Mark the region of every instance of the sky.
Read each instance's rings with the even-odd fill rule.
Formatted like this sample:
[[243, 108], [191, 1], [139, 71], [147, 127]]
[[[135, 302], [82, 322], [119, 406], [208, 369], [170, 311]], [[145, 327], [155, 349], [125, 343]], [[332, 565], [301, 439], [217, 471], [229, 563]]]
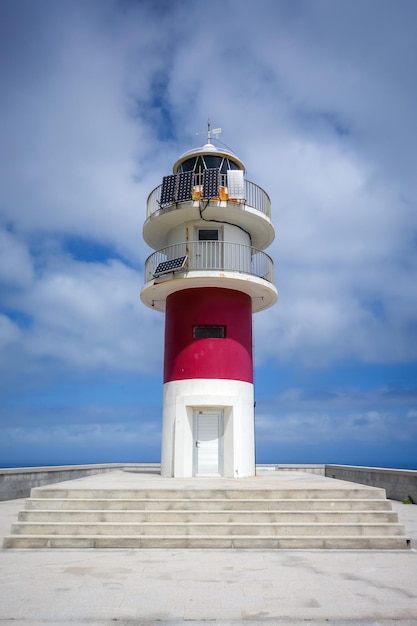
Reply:
[[0, 466], [160, 461], [164, 316], [140, 303], [145, 258], [152, 252], [141, 238], [147, 197], [181, 154], [206, 142], [207, 118], [223, 132], [218, 138], [245, 163], [248, 178], [268, 191], [277, 238], [267, 251], [273, 257], [279, 300], [275, 306], [254, 316], [257, 463], [332, 463], [417, 468], [417, 37], [417, 2], [408, 0], [197, 0], [1, 0], [0, 5], [0, 160]]

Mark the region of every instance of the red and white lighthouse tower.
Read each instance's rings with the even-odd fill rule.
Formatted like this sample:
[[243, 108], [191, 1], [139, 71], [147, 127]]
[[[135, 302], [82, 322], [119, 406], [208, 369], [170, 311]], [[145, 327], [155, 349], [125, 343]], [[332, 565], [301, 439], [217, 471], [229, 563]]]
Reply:
[[183, 154], [173, 166], [173, 174], [163, 178], [162, 184], [148, 195], [147, 216], [143, 229], [143, 238], [155, 251], [145, 262], [145, 284], [141, 292], [141, 300], [148, 306], [166, 314], [165, 335], [163, 412], [161, 474], [172, 477], [211, 476], [242, 477], [255, 475], [255, 445], [252, 340], [252, 313], [266, 309], [277, 301], [277, 291], [273, 283], [273, 261], [264, 251], [274, 239], [274, 228], [271, 221], [270, 200], [265, 191], [245, 178], [245, 167], [239, 158], [228, 150], [213, 145], [209, 128], [207, 145]]

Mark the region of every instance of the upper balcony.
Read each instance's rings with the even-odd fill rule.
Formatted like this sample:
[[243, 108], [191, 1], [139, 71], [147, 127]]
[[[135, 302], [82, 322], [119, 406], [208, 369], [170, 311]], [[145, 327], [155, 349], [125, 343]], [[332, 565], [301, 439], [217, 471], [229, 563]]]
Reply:
[[[233, 198], [233, 192], [229, 193], [227, 181], [227, 175], [219, 173], [218, 197], [214, 196], [211, 200], [217, 200], [228, 201], [244, 205], [260, 212], [271, 220], [271, 202], [269, 196], [261, 187], [250, 181], [244, 178], [244, 198]], [[173, 202], [165, 202], [161, 201], [162, 184], [157, 187], [149, 194], [147, 202], [147, 219], [157, 211], [171, 206]], [[201, 200], [203, 191], [203, 173], [193, 173], [191, 200]]]
[[[180, 224], [201, 219], [233, 224], [243, 229], [250, 234], [252, 245], [262, 251], [272, 243], [275, 233], [271, 218], [271, 203], [268, 194], [256, 184], [243, 178], [243, 171], [234, 171], [233, 175], [242, 176], [240, 185], [231, 185], [231, 175], [216, 171], [217, 181], [213, 191], [206, 192], [205, 176], [210, 170], [198, 173], [188, 172], [164, 178], [164, 184], [157, 187], [150, 193], [147, 202], [147, 217], [143, 229], [144, 240], [154, 249], [158, 249], [166, 245], [169, 231]], [[175, 177], [187, 176], [188, 192], [184, 192], [175, 181]], [[166, 189], [168, 182], [177, 188], [167, 194]]]
[[188, 241], [169, 246], [151, 254], [145, 262], [145, 284], [141, 293], [141, 299], [146, 305], [164, 312], [166, 298], [173, 292], [188, 288], [210, 286], [233, 289], [247, 293], [252, 299], [252, 308], [255, 313], [271, 306], [277, 301], [277, 291], [273, 283], [273, 260], [265, 253], [247, 245], [221, 241]]

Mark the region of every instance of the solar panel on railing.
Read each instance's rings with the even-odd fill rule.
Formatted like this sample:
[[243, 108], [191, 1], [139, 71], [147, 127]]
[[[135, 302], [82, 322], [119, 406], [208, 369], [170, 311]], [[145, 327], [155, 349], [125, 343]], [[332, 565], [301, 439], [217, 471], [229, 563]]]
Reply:
[[175, 259], [172, 259], [159, 263], [154, 273], [155, 277], [166, 273], [174, 271], [174, 270], [183, 269], [186, 263], [188, 257], [186, 256], [179, 257]]
[[203, 192], [202, 196], [206, 199], [213, 198], [218, 196], [219, 178], [219, 170], [216, 168], [206, 169], [203, 173]]
[[194, 173], [191, 171], [185, 172], [177, 174], [177, 201], [181, 202], [182, 201], [190, 200], [192, 197], [193, 179]]
[[163, 179], [161, 192], [161, 196], [160, 205], [167, 205], [173, 202], [175, 197], [176, 179], [176, 175], [171, 175], [167, 176], [164, 176]]
[[230, 199], [244, 199], [245, 197], [244, 172], [241, 170], [227, 170], [227, 179], [228, 195]]

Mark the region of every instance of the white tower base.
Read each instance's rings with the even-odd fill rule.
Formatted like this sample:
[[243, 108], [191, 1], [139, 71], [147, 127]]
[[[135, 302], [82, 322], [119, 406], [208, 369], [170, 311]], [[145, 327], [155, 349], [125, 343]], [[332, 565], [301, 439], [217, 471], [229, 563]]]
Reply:
[[218, 379], [193, 379], [164, 383], [162, 443], [161, 474], [167, 477], [220, 476], [237, 478], [255, 476], [254, 392], [253, 384], [241, 381]]

